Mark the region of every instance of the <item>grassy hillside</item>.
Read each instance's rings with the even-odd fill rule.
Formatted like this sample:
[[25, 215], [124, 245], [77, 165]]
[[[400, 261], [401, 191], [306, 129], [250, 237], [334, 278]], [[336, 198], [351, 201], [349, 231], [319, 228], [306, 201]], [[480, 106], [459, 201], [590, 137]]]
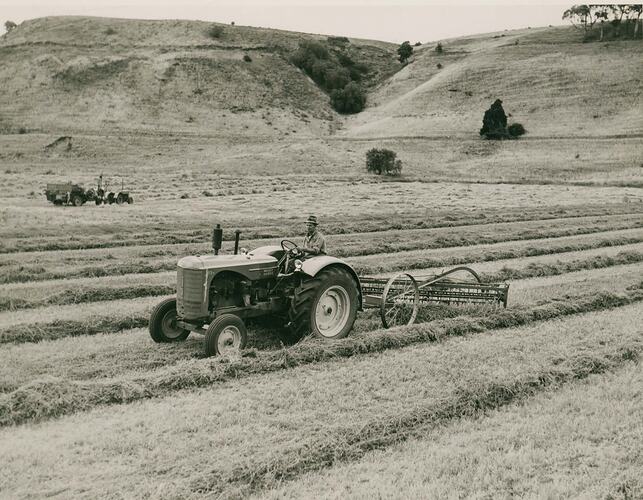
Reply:
[[[215, 24], [195, 21], [154, 21], [75, 17], [53, 17], [27, 21], [0, 39], [0, 86], [6, 90], [0, 97], [0, 129], [5, 131], [28, 130], [59, 130], [103, 132], [109, 130], [145, 130], [220, 134], [271, 135], [283, 133], [326, 134], [338, 117], [329, 104], [329, 97], [288, 60], [301, 41], [312, 39], [326, 40], [325, 36], [237, 26], [219, 25], [223, 31], [215, 37], [207, 31]], [[345, 50], [355, 59], [366, 63], [371, 69], [364, 84], [372, 85], [399, 68], [394, 55], [395, 45], [353, 39]], [[244, 55], [250, 56], [251, 61], [244, 61]]]
[[497, 97], [502, 99], [511, 121], [523, 122], [531, 137], [595, 136], [642, 133], [643, 125], [640, 97], [642, 43], [638, 41], [611, 41], [607, 43], [583, 43], [578, 32], [571, 27], [524, 29], [444, 40], [444, 52], [438, 55], [433, 42], [417, 48], [409, 64], [403, 68], [396, 60], [396, 44], [352, 39], [343, 50], [352, 59], [371, 68], [362, 83], [369, 91], [366, 111], [345, 120], [330, 107], [328, 95], [289, 61], [302, 40], [327, 40], [326, 36], [240, 26], [217, 25], [224, 31], [216, 38], [207, 31], [216, 24], [197, 21], [158, 21], [76, 17], [50, 17], [26, 21], [0, 39], [0, 84], [5, 91], [0, 96], [0, 131], [86, 132], [135, 131], [184, 133], [250, 137], [327, 136], [342, 128], [341, 135], [356, 138], [403, 136], [476, 136], [484, 111]]
[[513, 116], [508, 120], [523, 123], [531, 136], [595, 136], [621, 134], [640, 134], [643, 128], [643, 114], [641, 110], [641, 59], [643, 48], [641, 41], [623, 41], [604, 43], [583, 43], [578, 32], [572, 26], [517, 30], [460, 38], [443, 42], [443, 54], [435, 52], [435, 43], [418, 48], [412, 62], [377, 88], [370, 97], [367, 110], [348, 121], [346, 134], [355, 137], [410, 136], [472, 136], [480, 129], [484, 112], [496, 98], [502, 99], [505, 111]]

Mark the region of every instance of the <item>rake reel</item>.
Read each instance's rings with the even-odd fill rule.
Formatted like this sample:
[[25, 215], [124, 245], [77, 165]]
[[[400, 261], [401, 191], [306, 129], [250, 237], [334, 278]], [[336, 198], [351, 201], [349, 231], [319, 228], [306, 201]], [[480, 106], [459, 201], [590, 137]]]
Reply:
[[[478, 274], [468, 267], [460, 266], [438, 275], [422, 276], [415, 277], [407, 273], [400, 273], [390, 278], [360, 277], [364, 307], [379, 309], [382, 324], [386, 328], [413, 324], [416, 320], [420, 304], [436, 303], [461, 305], [466, 304], [486, 304], [507, 306], [509, 284], [486, 284], [482, 282]], [[455, 278], [456, 273], [464, 274], [466, 278]]]

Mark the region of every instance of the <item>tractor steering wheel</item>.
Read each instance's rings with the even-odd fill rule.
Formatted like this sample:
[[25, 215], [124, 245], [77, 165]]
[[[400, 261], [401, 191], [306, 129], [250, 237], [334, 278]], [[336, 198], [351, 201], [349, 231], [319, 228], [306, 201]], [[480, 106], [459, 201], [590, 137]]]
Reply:
[[290, 240], [281, 240], [281, 246], [284, 251], [289, 255], [295, 258], [302, 257], [305, 253], [297, 244]]

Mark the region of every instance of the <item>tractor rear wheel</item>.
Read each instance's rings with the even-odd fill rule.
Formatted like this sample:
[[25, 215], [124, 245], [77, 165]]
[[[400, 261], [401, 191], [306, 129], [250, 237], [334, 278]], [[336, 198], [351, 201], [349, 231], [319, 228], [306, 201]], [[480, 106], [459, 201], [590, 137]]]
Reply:
[[240, 351], [246, 346], [247, 340], [247, 329], [242, 319], [234, 314], [223, 314], [214, 319], [207, 329], [205, 336], [205, 353], [208, 357], [216, 355], [230, 356], [239, 355]]
[[84, 202], [81, 196], [79, 195], [73, 195], [71, 199], [71, 203], [75, 206], [77, 207], [81, 206]]
[[320, 272], [313, 278], [302, 282], [295, 292], [289, 312], [290, 327], [295, 338], [300, 338], [311, 333], [317, 337], [328, 339], [340, 339], [346, 337], [352, 328], [357, 314], [359, 293], [354, 277], [347, 271], [339, 267], [331, 267]]
[[157, 305], [151, 314], [149, 324], [149, 331], [152, 338], [155, 342], [162, 343], [181, 341], [185, 340], [190, 334], [190, 330], [184, 330], [176, 325], [177, 317], [176, 298], [168, 298]]

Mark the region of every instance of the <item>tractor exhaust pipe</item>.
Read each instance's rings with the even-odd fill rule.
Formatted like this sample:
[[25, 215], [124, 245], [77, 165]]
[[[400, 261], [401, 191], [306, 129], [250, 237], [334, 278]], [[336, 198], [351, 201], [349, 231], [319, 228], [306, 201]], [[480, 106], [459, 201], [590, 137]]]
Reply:
[[234, 254], [237, 255], [239, 250], [239, 246], [240, 236], [241, 231], [237, 229], [236, 231], [235, 229], [235, 237]]
[[212, 246], [215, 255], [218, 255], [219, 250], [220, 250], [222, 245], [223, 231], [219, 223], [213, 230], [212, 241]]

